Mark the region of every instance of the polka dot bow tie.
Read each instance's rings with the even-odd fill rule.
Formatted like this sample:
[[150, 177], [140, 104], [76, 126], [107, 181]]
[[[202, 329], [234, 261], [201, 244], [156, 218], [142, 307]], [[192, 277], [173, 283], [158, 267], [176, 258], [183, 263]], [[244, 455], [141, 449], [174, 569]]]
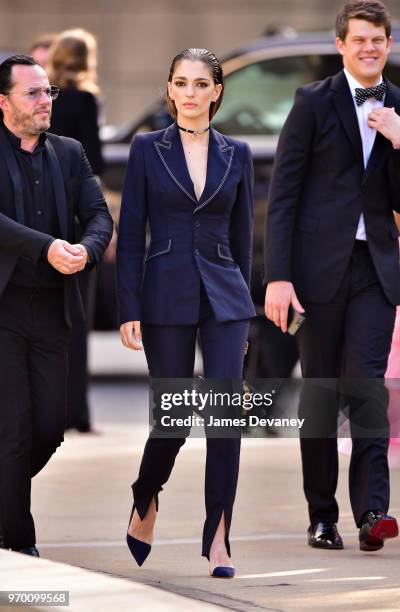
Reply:
[[366, 88], [355, 88], [355, 98], [357, 106], [361, 106], [366, 100], [370, 98], [374, 98], [379, 101], [382, 101], [385, 95], [387, 88], [386, 82], [383, 81], [380, 85], [374, 87]]

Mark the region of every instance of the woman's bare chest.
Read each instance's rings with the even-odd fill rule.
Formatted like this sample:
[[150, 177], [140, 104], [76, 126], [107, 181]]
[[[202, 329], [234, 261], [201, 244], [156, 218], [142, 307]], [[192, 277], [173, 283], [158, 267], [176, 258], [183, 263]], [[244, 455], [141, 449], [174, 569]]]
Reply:
[[193, 183], [195, 193], [197, 200], [200, 200], [202, 194], [206, 183], [207, 175], [208, 146], [199, 146], [195, 145], [186, 145], [183, 147], [188, 170], [191, 179]]

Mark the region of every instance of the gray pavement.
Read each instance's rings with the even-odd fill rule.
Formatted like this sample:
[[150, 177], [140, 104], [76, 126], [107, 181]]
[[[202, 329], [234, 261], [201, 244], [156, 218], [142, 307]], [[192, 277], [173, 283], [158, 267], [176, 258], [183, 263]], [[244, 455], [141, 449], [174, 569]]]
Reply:
[[141, 610], [148, 609], [155, 612], [171, 612], [191, 610], [195, 612], [208, 611], [215, 612], [221, 608], [212, 605], [190, 601], [187, 598], [136, 582], [113, 577], [62, 563], [41, 559], [35, 559], [21, 554], [0, 550], [1, 585], [0, 598], [0, 609], [14, 611], [16, 606], [6, 605], [11, 601], [26, 601], [41, 602], [43, 597], [50, 597], [53, 602], [60, 605], [33, 606], [29, 609], [42, 610], [46, 612], [59, 610], [62, 602], [70, 611], [77, 612], [107, 612], [117, 610]]
[[[347, 490], [348, 457], [342, 457], [338, 495], [341, 511], [339, 527], [345, 542], [345, 550], [321, 552], [306, 546], [307, 515], [302, 492], [298, 441], [294, 439], [260, 439], [243, 441], [240, 477], [231, 534], [233, 557], [238, 577], [228, 582], [207, 577], [207, 561], [200, 557], [200, 538], [204, 518], [203, 481], [205, 454], [205, 440], [189, 440], [182, 449], [169, 482], [160, 496], [160, 508], [153, 551], [142, 568], [137, 568], [125, 544], [125, 534], [131, 506], [130, 484], [136, 476], [147, 431], [147, 393], [145, 384], [96, 384], [92, 388], [91, 396], [95, 423], [104, 434], [84, 436], [71, 433], [46, 469], [35, 479], [33, 489], [33, 510], [37, 526], [38, 546], [45, 559], [96, 572], [74, 581], [69, 573], [58, 572], [60, 588], [70, 591], [82, 607], [69, 608], [79, 610], [100, 609], [84, 582], [97, 579], [100, 593], [107, 591], [104, 581], [114, 578], [124, 581], [123, 593], [128, 588], [128, 596], [119, 604], [108, 609], [135, 610], [142, 609], [144, 600], [149, 611], [158, 610], [160, 593], [165, 591], [180, 596], [173, 605], [182, 610], [196, 610], [197, 606], [216, 605], [232, 610], [321, 611], [373, 611], [400, 610], [400, 539], [388, 542], [383, 550], [377, 553], [361, 553], [358, 548], [357, 533], [351, 514]], [[392, 470], [392, 513], [400, 516], [400, 470]], [[9, 565], [4, 556], [0, 556], [0, 586], [5, 590], [3, 569]], [[13, 577], [24, 589], [24, 573]], [[158, 588], [139, 592], [137, 585]], [[43, 569], [43, 589], [46, 584], [47, 570]], [[164, 609], [168, 611], [170, 602], [165, 598]], [[4, 553], [9, 559], [19, 555]]]

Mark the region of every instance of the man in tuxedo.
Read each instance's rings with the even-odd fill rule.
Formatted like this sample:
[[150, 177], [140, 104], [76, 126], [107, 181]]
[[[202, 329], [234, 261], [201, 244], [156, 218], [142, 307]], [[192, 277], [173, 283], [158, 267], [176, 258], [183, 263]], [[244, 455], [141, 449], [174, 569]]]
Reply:
[[[0, 477], [0, 546], [37, 557], [34, 522], [30, 512], [31, 478], [43, 468], [63, 440], [66, 401], [67, 353], [71, 309], [81, 303], [77, 281], [77, 273], [99, 261], [111, 237], [112, 223], [106, 204], [88, 163], [81, 145], [77, 141], [45, 133], [50, 125], [52, 101], [57, 95], [57, 88], [50, 87], [46, 72], [31, 57], [19, 55], [8, 58], [0, 66], [0, 107], [2, 114], [0, 125]], [[75, 214], [81, 223], [83, 234], [79, 244], [72, 244]]]
[[[344, 546], [336, 526], [339, 512], [335, 496], [338, 474], [337, 438], [338, 390], [346, 392], [353, 442], [349, 479], [350, 496], [354, 518], [358, 529], [361, 550], [379, 550], [384, 544], [384, 540], [398, 535], [397, 520], [388, 515], [389, 495], [387, 396], [384, 379], [394, 325], [396, 304], [400, 302], [399, 250], [393, 210], [400, 211], [400, 156], [397, 123], [400, 110], [400, 89], [381, 76], [392, 44], [390, 17], [381, 1], [361, 1], [346, 4], [337, 17], [337, 48], [343, 58], [344, 70], [330, 78], [298, 89], [293, 107], [281, 134], [271, 183], [267, 215], [265, 252], [266, 316], [286, 332], [289, 307], [305, 314], [305, 321], [297, 334], [303, 375], [306, 379], [299, 407], [307, 422], [301, 441], [304, 487], [310, 518], [308, 541], [313, 548], [340, 549]], [[323, 379], [317, 385], [310, 379]]]

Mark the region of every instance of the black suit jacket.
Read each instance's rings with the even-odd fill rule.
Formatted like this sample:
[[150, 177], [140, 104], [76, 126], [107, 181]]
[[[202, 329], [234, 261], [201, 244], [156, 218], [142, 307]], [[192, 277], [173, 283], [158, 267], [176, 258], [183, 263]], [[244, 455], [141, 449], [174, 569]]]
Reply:
[[[78, 217], [83, 229], [83, 235], [80, 241], [87, 249], [91, 260], [91, 265], [97, 264], [107, 246], [112, 234], [112, 221], [100, 189], [94, 177], [81, 144], [73, 139], [47, 134], [54, 155], [52, 165], [55, 169], [52, 175], [60, 230], [60, 235], [53, 237], [23, 225], [23, 214], [22, 195], [20, 189], [20, 179], [12, 149], [1, 122], [0, 125], [0, 298], [13, 272], [17, 261], [20, 256], [26, 257], [35, 263], [44, 255], [45, 248], [51, 238], [61, 238], [74, 243], [74, 216]], [[76, 275], [66, 275], [64, 280], [65, 296], [65, 319], [70, 326], [70, 299], [81, 301]], [[46, 155], [50, 155], [51, 149], [46, 149]], [[11, 165], [13, 158], [15, 166]]]
[[[344, 71], [337, 75], [298, 89], [294, 105], [288, 117], [280, 137], [270, 189], [266, 223], [265, 258], [265, 283], [278, 280], [292, 281], [300, 300], [325, 303], [332, 299], [342, 282], [351, 254], [361, 212], [363, 212], [369, 248], [383, 291], [392, 304], [400, 303], [400, 280], [398, 234], [393, 216], [393, 210], [400, 212], [400, 151], [393, 150], [391, 143], [378, 133], [368, 164], [364, 171], [362, 143], [352, 95]], [[387, 81], [388, 89], [385, 99], [385, 106], [392, 107], [400, 114], [400, 89]]]

